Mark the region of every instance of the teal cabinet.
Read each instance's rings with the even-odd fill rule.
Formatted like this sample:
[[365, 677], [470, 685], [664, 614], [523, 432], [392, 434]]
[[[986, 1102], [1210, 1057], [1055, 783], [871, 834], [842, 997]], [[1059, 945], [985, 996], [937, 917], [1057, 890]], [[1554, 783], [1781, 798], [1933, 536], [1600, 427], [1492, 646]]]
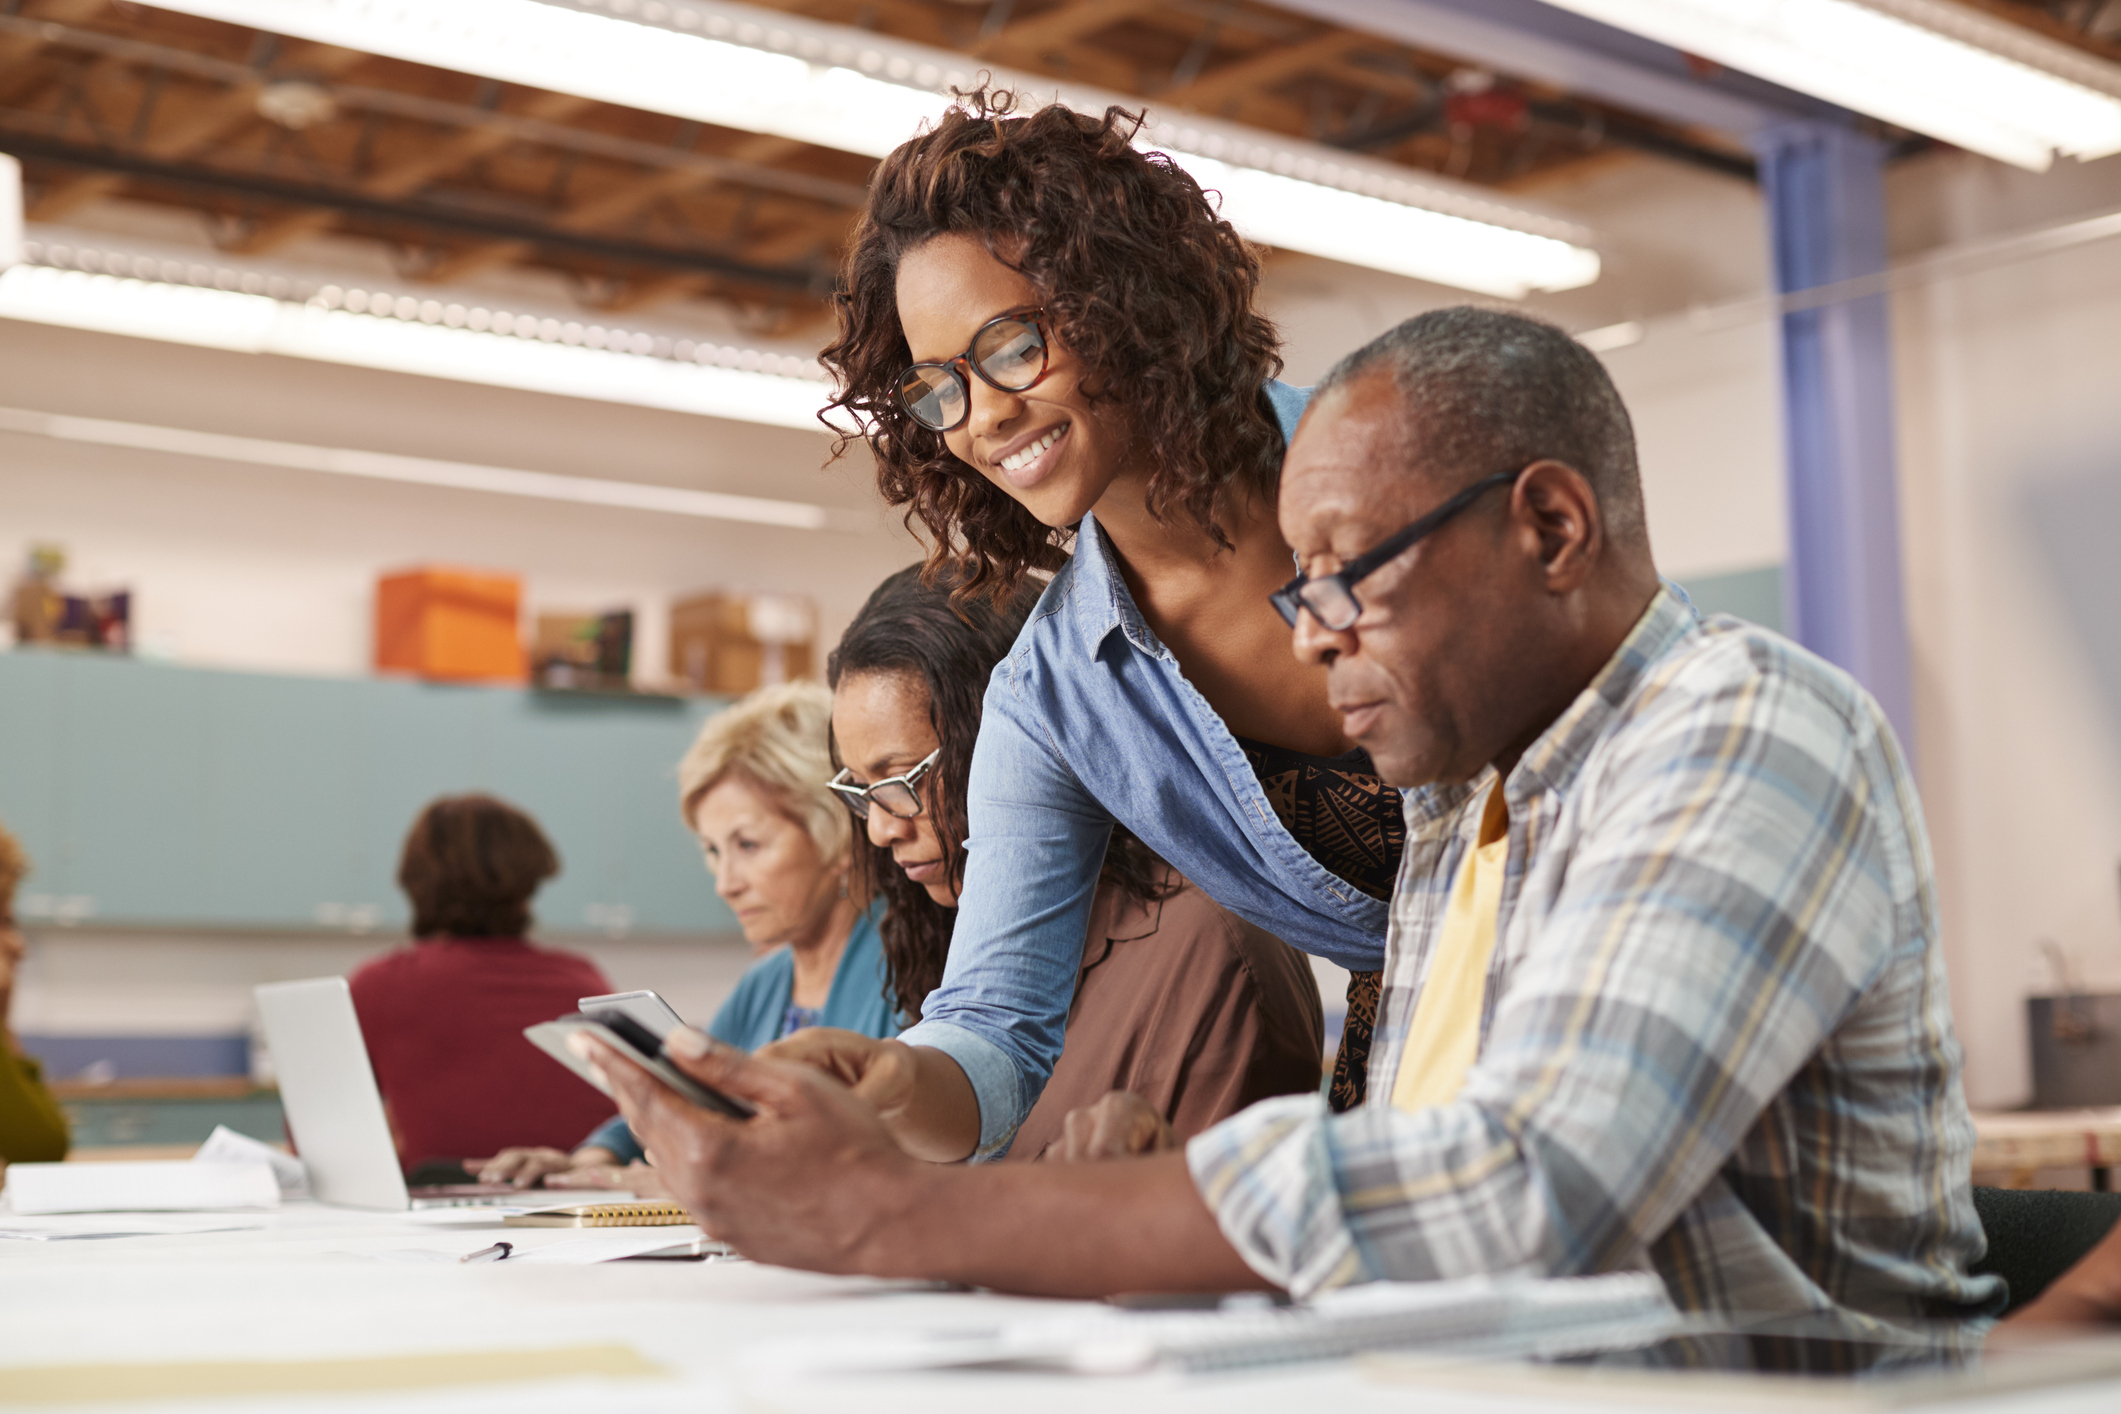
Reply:
[[20, 900], [26, 916], [157, 926], [400, 928], [409, 912], [393, 880], [402, 838], [420, 808], [434, 796], [476, 790], [498, 794], [537, 817], [560, 853], [564, 870], [534, 901], [541, 929], [552, 932], [702, 932], [734, 929], [676, 809], [675, 766], [716, 701], [562, 694], [381, 679], [306, 679], [200, 669], [83, 654], [19, 651], [0, 654], [0, 814], [38, 865]]

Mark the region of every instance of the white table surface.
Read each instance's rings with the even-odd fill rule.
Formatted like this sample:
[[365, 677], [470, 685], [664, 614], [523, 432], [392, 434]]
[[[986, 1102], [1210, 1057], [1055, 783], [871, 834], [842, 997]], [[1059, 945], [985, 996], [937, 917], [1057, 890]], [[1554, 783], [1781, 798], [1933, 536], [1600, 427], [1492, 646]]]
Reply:
[[[662, 1380], [587, 1377], [428, 1391], [63, 1405], [70, 1410], [280, 1409], [438, 1414], [726, 1411], [857, 1414], [958, 1410], [1019, 1414], [1150, 1409], [1188, 1414], [1337, 1414], [1613, 1410], [1621, 1405], [1525, 1395], [1428, 1390], [1374, 1380], [1348, 1362], [1210, 1377], [1154, 1376], [1103, 1378], [993, 1371], [821, 1377], [758, 1371], [744, 1358], [767, 1342], [978, 1324], [1072, 1306], [862, 1279], [824, 1277], [739, 1261], [618, 1263], [588, 1266], [378, 1260], [384, 1253], [468, 1253], [501, 1239], [530, 1248], [590, 1235], [574, 1229], [502, 1229], [497, 1219], [452, 1225], [296, 1203], [280, 1208], [258, 1231], [45, 1242], [0, 1241], [0, 1408], [24, 1407], [8, 1399], [8, 1368], [59, 1365], [352, 1357], [622, 1344], [676, 1373]], [[1965, 1414], [2112, 1414], [2121, 1408], [2121, 1379], [1952, 1404]]]

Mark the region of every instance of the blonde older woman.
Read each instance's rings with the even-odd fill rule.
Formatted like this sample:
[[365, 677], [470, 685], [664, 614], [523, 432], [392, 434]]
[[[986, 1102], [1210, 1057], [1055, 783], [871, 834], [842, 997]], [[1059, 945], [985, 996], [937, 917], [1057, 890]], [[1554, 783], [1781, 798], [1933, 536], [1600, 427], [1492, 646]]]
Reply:
[[[850, 892], [851, 821], [824, 784], [833, 776], [827, 739], [833, 698], [822, 685], [799, 683], [764, 688], [707, 721], [679, 766], [681, 813], [700, 841], [717, 889], [753, 947], [765, 949], [706, 1028], [717, 1039], [750, 1050], [806, 1027], [824, 1025], [887, 1039], [901, 1029], [890, 992], [875, 908], [867, 908]], [[654, 1190], [653, 1174], [641, 1165], [642, 1152], [622, 1119], [615, 1118], [592, 1133], [571, 1155], [549, 1147], [507, 1149], [480, 1168], [481, 1181]]]

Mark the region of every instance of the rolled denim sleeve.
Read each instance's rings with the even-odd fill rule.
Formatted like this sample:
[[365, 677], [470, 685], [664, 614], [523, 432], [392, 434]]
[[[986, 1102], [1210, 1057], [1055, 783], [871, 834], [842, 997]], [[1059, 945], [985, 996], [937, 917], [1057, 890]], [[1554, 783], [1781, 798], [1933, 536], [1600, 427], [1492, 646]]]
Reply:
[[601, 1147], [611, 1151], [619, 1164], [628, 1164], [645, 1159], [645, 1152], [635, 1137], [623, 1116], [613, 1116], [590, 1134], [575, 1148]]
[[942, 983], [923, 1003], [921, 1022], [901, 1035], [902, 1042], [943, 1050], [963, 1068], [980, 1102], [981, 1130], [976, 1159], [999, 1156], [1041, 1093], [1061, 1050], [1088, 920], [1114, 818], [1086, 791], [1053, 744], [1030, 688], [1028, 655], [1018, 654], [998, 665], [988, 689], [968, 786], [969, 829], [961, 902]]

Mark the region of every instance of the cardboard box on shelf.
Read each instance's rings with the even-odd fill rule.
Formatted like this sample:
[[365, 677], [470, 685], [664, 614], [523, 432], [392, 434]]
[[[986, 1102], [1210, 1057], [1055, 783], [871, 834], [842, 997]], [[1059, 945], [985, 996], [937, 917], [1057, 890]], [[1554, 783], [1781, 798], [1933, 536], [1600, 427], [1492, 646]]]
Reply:
[[735, 696], [769, 684], [814, 676], [814, 612], [808, 599], [785, 595], [706, 593], [672, 604], [670, 619], [670, 674], [693, 690]]
[[634, 617], [632, 610], [616, 610], [598, 614], [539, 613], [531, 651], [531, 669], [534, 682], [540, 687], [607, 690], [625, 690], [630, 686]]
[[522, 682], [526, 676], [524, 651], [519, 635], [520, 579], [504, 573], [429, 566], [383, 576], [378, 581], [376, 603], [375, 666], [380, 671], [399, 671], [439, 680]]
[[131, 592], [122, 588], [95, 595], [68, 592], [59, 581], [67, 563], [64, 547], [49, 543], [31, 544], [23, 573], [16, 581], [9, 598], [8, 609], [15, 644], [54, 644], [125, 652], [131, 648]]

